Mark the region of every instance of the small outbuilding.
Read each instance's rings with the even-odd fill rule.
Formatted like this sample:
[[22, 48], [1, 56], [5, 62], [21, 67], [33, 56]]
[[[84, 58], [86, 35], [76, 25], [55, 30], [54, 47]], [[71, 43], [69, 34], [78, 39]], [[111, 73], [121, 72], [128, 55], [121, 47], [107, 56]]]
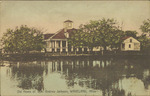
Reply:
[[134, 38], [132, 37], [126, 37], [122, 38], [123, 42], [122, 40], [121, 47], [121, 51], [140, 51], [140, 42]]

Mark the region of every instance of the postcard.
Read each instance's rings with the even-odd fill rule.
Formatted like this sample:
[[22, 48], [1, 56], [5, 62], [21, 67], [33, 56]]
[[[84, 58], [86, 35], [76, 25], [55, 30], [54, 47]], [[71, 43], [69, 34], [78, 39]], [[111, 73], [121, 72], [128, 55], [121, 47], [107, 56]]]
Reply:
[[90, 0], [86, 1], [29, 1], [13, 1], [9, 0], [5, 1], [1, 0], [0, 3], [0, 72], [0, 96], [150, 96], [150, 1], [94, 1]]

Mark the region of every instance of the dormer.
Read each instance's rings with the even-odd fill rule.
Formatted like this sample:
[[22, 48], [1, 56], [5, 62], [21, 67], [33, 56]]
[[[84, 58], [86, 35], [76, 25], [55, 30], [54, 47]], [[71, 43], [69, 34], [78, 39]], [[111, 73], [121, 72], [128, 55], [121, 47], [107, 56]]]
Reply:
[[68, 32], [64, 32], [65, 37], [68, 38], [69, 38], [69, 33]]

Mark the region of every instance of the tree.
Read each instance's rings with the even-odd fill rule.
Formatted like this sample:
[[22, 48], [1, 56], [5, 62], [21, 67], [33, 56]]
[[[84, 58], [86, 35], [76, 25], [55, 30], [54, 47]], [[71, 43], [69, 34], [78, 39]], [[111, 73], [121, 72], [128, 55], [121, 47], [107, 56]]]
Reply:
[[123, 31], [120, 30], [117, 25], [117, 21], [113, 19], [107, 19], [103, 18], [103, 19], [98, 21], [97, 24], [98, 26], [96, 31], [97, 35], [96, 33], [96, 38], [98, 42], [97, 43], [98, 45], [103, 47], [105, 52], [105, 50], [107, 50], [106, 48], [107, 46], [111, 48], [111, 49], [114, 48], [119, 48], [121, 41], [122, 36], [123, 38]]
[[[81, 44], [79, 45], [84, 46], [86, 46], [90, 48], [91, 51], [94, 48], [92, 47], [101, 46], [104, 48], [105, 51], [107, 46], [111, 47], [109, 48], [118, 48], [120, 43], [121, 43], [121, 37], [123, 36], [123, 32], [120, 30], [119, 29], [116, 25], [117, 24], [115, 20], [113, 19], [106, 19], [104, 18], [100, 20], [90, 21], [89, 23], [85, 25], [81, 25], [78, 31], [79, 32], [76, 32], [73, 38], [75, 39], [74, 41], [77, 43], [80, 42]], [[78, 41], [76, 42], [75, 40], [76, 40]]]
[[150, 36], [150, 19], [146, 19], [148, 20], [143, 21], [143, 25], [140, 26], [140, 29], [143, 31], [141, 32], [148, 33]]
[[70, 38], [68, 38], [69, 45], [74, 47], [75, 49], [75, 55], [76, 53], [76, 48], [82, 48], [84, 46], [85, 42], [84, 43], [84, 38], [83, 38], [85, 34], [83, 33], [82, 33], [81, 29], [77, 29], [79, 30], [73, 30], [72, 34], [71, 34]]
[[127, 30], [129, 31], [125, 31], [124, 35], [125, 33], [125, 37], [128, 36], [130, 36], [134, 38], [137, 38], [137, 32], [135, 31], [131, 31]]
[[138, 39], [141, 43], [141, 50], [146, 52], [150, 52], [150, 38], [147, 37], [146, 34], [149, 34], [150, 37], [150, 19], [146, 19], [148, 20], [143, 21], [143, 25], [140, 26], [140, 30], [141, 29], [143, 33], [142, 32], [141, 36], [138, 37]]
[[30, 28], [25, 25], [21, 25], [23, 26], [18, 27], [20, 28], [16, 27], [16, 29], [12, 30], [14, 29], [7, 29], [7, 30], [6, 34], [5, 32], [1, 40], [3, 45], [3, 49], [5, 50], [5, 52], [17, 53], [15, 52], [20, 53], [26, 53], [30, 51], [37, 50], [35, 51], [39, 51], [44, 47], [43, 36], [41, 31], [34, 28]]
[[146, 52], [150, 52], [150, 37], [149, 39], [146, 35], [142, 34], [142, 35], [138, 37], [139, 42], [140, 41], [141, 45], [141, 49], [144, 53], [144, 50]]

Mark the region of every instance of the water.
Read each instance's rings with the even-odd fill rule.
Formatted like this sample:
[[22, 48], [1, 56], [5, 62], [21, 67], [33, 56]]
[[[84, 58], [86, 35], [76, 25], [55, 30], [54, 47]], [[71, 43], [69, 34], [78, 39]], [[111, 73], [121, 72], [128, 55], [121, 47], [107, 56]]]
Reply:
[[1, 92], [2, 96], [5, 95], [48, 95], [50, 96], [55, 94], [60, 95], [65, 95], [69, 94], [76, 95], [86, 95], [88, 94], [93, 96], [97, 95], [104, 96], [139, 96], [143, 95], [146, 96], [150, 95], [150, 60], [140, 59], [111, 59], [113, 58], [106, 59], [76, 58], [68, 59], [64, 59], [58, 58], [58, 59], [38, 61], [2, 61], [1, 63], [5, 65], [6, 66], [1, 67]]

